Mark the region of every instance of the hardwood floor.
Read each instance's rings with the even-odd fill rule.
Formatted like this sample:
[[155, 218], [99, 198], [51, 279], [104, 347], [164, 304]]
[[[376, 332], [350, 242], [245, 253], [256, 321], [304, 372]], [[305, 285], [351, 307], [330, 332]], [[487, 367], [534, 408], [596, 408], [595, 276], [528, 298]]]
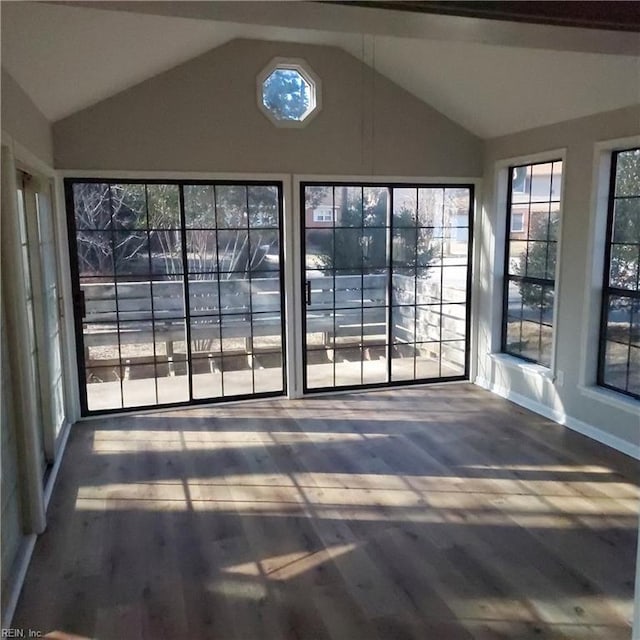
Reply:
[[640, 471], [639, 463], [471, 385], [449, 385], [287, 401], [282, 400], [87, 421], [73, 429], [50, 509], [48, 531], [38, 540], [13, 626], [45, 632], [56, 630], [102, 640], [152, 639], [455, 640], [523, 639], [628, 640], [631, 636]]

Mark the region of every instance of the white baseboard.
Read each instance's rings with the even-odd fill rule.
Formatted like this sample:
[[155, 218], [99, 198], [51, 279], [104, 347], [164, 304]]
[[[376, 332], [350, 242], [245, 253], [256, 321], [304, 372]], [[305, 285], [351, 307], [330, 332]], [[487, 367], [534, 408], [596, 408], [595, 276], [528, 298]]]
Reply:
[[530, 398], [512, 391], [508, 388], [492, 384], [484, 378], [478, 376], [475, 380], [475, 384], [504, 398], [553, 421], [636, 459], [640, 461], [640, 445], [636, 445], [606, 432], [599, 428], [553, 409]]
[[17, 604], [30, 562], [37, 538], [37, 534], [29, 534], [24, 536], [14, 563], [15, 568], [15, 573], [12, 584], [9, 587], [9, 595], [5, 609], [2, 613], [2, 629], [10, 628]]
[[59, 436], [59, 443], [55, 460], [48, 478], [44, 492], [45, 512], [48, 507], [58, 474], [64, 455], [71, 427], [70, 423], [65, 421]]
[[[11, 627], [13, 617], [25, 579], [38, 536], [34, 534], [26, 534], [23, 540], [14, 563], [16, 568], [12, 583], [9, 587], [9, 595], [5, 609], [2, 613], [2, 628], [6, 629]], [[71, 427], [66, 421], [62, 428], [57, 455], [47, 480], [44, 491], [45, 511], [48, 506], [58, 474], [64, 455]]]

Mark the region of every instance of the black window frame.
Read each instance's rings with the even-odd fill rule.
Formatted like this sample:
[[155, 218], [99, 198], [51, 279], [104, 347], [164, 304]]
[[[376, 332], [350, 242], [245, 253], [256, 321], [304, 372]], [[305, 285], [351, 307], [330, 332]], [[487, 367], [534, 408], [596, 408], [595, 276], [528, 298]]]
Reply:
[[[636, 268], [636, 290], [610, 286], [612, 247], [618, 243], [614, 242], [614, 226], [616, 201], [623, 199], [636, 199], [640, 201], [640, 186], [636, 195], [626, 196], [616, 196], [618, 159], [621, 153], [640, 151], [640, 146], [613, 150], [611, 160], [607, 206], [607, 216], [604, 255], [600, 318], [597, 375], [596, 379], [597, 385], [640, 401], [640, 394], [629, 390], [629, 384], [631, 357], [631, 349], [640, 347], [632, 347], [633, 336], [632, 331], [634, 320], [634, 306], [633, 301], [637, 301], [638, 314], [640, 312], [640, 265]], [[630, 301], [627, 361], [626, 366], [626, 388], [623, 389], [605, 381], [609, 307], [610, 297], [628, 298]], [[640, 241], [622, 244], [637, 244], [640, 251]]]
[[[233, 179], [120, 178], [90, 177], [69, 177], [63, 179], [70, 267], [76, 357], [77, 379], [81, 417], [130, 413], [136, 411], [218, 404], [236, 401], [287, 396], [287, 332], [285, 294], [284, 244], [284, 184], [281, 180]], [[281, 374], [282, 386], [280, 390], [216, 396], [202, 398], [194, 397], [192, 375], [188, 373], [188, 400], [160, 402], [156, 386], [157, 403], [153, 404], [134, 405], [103, 409], [90, 409], [88, 405], [87, 382], [87, 369], [84, 362], [85, 342], [83, 332], [84, 298], [81, 290], [77, 243], [77, 230], [73, 190], [74, 185], [94, 183], [108, 185], [142, 185], [146, 187], [158, 185], [175, 185], [179, 192], [179, 226], [183, 281], [185, 305], [184, 309], [186, 360], [191, 368], [194, 359], [191, 352], [191, 320], [194, 316], [191, 312], [189, 302], [189, 270], [186, 255], [186, 232], [194, 228], [186, 225], [186, 210], [184, 200], [184, 188], [190, 186], [211, 186], [215, 188], [233, 186], [245, 187], [260, 186], [275, 187], [277, 191], [279, 247], [279, 264], [278, 275], [280, 291], [280, 351], [282, 355]], [[120, 350], [120, 339], [118, 335], [118, 347]]]
[[[563, 166], [560, 180], [560, 191], [562, 195], [564, 175], [564, 160], [561, 156], [547, 159], [511, 165], [507, 168], [508, 176], [506, 214], [504, 250], [503, 290], [501, 330], [501, 352], [524, 361], [533, 363], [549, 369], [553, 366], [553, 348], [552, 348], [548, 364], [544, 363], [539, 360], [508, 349], [507, 335], [508, 331], [508, 313], [509, 287], [512, 282], [520, 282], [551, 289], [555, 299], [557, 265], [558, 261], [557, 247], [559, 243], [559, 238], [554, 241], [556, 248], [556, 265], [553, 279], [535, 277], [523, 275], [510, 274], [510, 253], [511, 233], [511, 224], [513, 201], [514, 174], [518, 168], [533, 167], [540, 165], [551, 164], [550, 190], [549, 197], [547, 201], [550, 206], [553, 202], [559, 202], [559, 219], [562, 215], [561, 194], [557, 199], [553, 199], [553, 170], [556, 164]], [[527, 234], [525, 241], [530, 242], [529, 232], [531, 216], [532, 194], [532, 180], [524, 178], [525, 186], [529, 194], [529, 216], [523, 232]], [[551, 327], [553, 340], [555, 336], [555, 304], [552, 312]], [[538, 353], [541, 353], [542, 328], [539, 333]], [[542, 306], [541, 309], [541, 317], [538, 323], [540, 327], [549, 325], [542, 322]], [[551, 242], [547, 237], [546, 244]]]
[[[318, 180], [300, 181], [299, 186], [300, 210], [306, 212], [305, 201], [306, 188], [325, 187], [334, 189], [342, 187], [359, 188], [381, 188], [389, 190], [389, 217], [383, 225], [387, 234], [388, 252], [386, 269], [391, 275], [394, 261], [392, 245], [394, 230], [394, 190], [399, 189], [467, 189], [469, 193], [467, 251], [465, 266], [466, 270], [466, 286], [464, 303], [440, 303], [465, 305], [465, 325], [464, 372], [459, 375], [428, 377], [419, 377], [412, 379], [392, 379], [392, 357], [387, 355], [387, 381], [380, 382], [312, 387], [308, 386], [307, 313], [308, 296], [306, 272], [306, 233], [308, 229], [304, 215], [301, 219], [300, 229], [301, 257], [299, 267], [301, 276], [302, 324], [302, 369], [303, 395], [310, 395], [329, 392], [400, 387], [421, 384], [434, 384], [444, 382], [469, 381], [470, 372], [472, 335], [471, 337], [473, 264], [476, 184], [467, 182], [413, 182], [381, 180], [357, 181], [336, 179], [336, 180]], [[392, 278], [388, 277], [387, 286], [386, 320], [387, 324], [387, 347], [394, 344], [392, 337], [392, 310], [395, 305], [391, 305], [392, 291]], [[335, 235], [335, 229], [345, 228], [340, 224], [336, 225], [337, 216], [334, 209], [334, 222], [331, 228]], [[363, 225], [350, 228], [362, 229]], [[333, 378], [335, 383], [335, 361]], [[441, 339], [440, 343], [448, 342]], [[415, 228], [419, 228], [417, 221]]]

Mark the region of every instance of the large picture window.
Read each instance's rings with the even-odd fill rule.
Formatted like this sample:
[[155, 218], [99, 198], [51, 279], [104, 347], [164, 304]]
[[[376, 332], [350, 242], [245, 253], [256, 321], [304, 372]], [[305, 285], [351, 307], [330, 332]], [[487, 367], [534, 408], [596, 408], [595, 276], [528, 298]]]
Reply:
[[640, 270], [639, 266], [640, 244], [640, 148], [614, 152], [612, 160], [605, 255], [598, 375], [598, 384], [640, 399]]
[[554, 317], [555, 278], [562, 178], [562, 160], [544, 162], [510, 167], [508, 187], [505, 262], [502, 339], [502, 351], [546, 367], [551, 367]]

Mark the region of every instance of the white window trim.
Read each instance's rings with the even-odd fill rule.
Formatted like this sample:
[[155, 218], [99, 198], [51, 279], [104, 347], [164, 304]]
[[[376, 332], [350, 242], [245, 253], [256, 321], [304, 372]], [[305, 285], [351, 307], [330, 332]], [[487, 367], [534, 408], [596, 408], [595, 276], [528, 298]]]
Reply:
[[[302, 290], [302, 275], [300, 266], [302, 261], [300, 237], [301, 231], [301, 216], [305, 215], [299, 199], [300, 183], [321, 181], [338, 182], [359, 182], [376, 184], [399, 183], [435, 183], [443, 185], [466, 183], [474, 185], [474, 228], [472, 262], [472, 278], [469, 380], [476, 380], [478, 365], [478, 338], [479, 296], [474, 294], [480, 287], [481, 232], [486, 225], [481, 221], [482, 203], [482, 179], [477, 177], [416, 176], [356, 174], [313, 174], [204, 172], [64, 169], [57, 172], [59, 205], [66, 213], [62, 183], [63, 178], [103, 178], [145, 180], [149, 179], [200, 180], [275, 180], [283, 182], [283, 227], [286, 259], [284, 264], [287, 367], [287, 398], [292, 399], [302, 397], [302, 357], [300, 350], [302, 343], [302, 320], [303, 306], [297, 298]], [[60, 219], [65, 227], [60, 259], [68, 267], [70, 261], [66, 230], [66, 216]], [[123, 410], [120, 415], [131, 415], [135, 413], [155, 414], [168, 409], [147, 409]], [[77, 403], [74, 407], [78, 421], [102, 420], [102, 416], [79, 417], [79, 398], [75, 398]], [[68, 363], [72, 372], [76, 373], [75, 339], [70, 343], [74, 350]], [[69, 316], [74, 317], [70, 297], [68, 301]], [[64, 281], [70, 286], [70, 274]], [[202, 407], [219, 405], [205, 403]], [[332, 390], [330, 394], [339, 393], [339, 390]], [[240, 403], [253, 402], [243, 399]]]
[[489, 354], [491, 359], [511, 369], [519, 371], [523, 374], [546, 378], [551, 380], [555, 379], [554, 375], [551, 370], [543, 365], [533, 362], [531, 362], [510, 354], [501, 352]]
[[595, 143], [594, 149], [588, 247], [584, 297], [586, 307], [582, 322], [581, 335], [582, 348], [580, 358], [578, 388], [582, 396], [599, 400], [623, 410], [638, 411], [638, 401], [625, 395], [597, 385], [598, 352], [599, 347], [602, 294], [605, 246], [609, 199], [610, 179], [612, 155], [614, 151], [640, 146], [640, 135]]
[[[311, 68], [307, 61], [301, 58], [277, 57], [272, 59], [269, 63], [257, 76], [256, 93], [258, 108], [273, 125], [282, 128], [299, 128], [306, 127], [318, 114], [322, 108], [322, 87], [321, 80]], [[301, 74], [313, 89], [314, 105], [304, 116], [301, 120], [287, 120], [279, 119], [263, 104], [263, 85], [267, 78], [278, 68], [282, 68], [294, 70]]]
[[[489, 357], [513, 367], [517, 361], [520, 370], [547, 378], [556, 380], [558, 333], [557, 323], [561, 294], [561, 281], [562, 251], [565, 221], [564, 208], [566, 189], [566, 147], [537, 153], [503, 159], [495, 162], [495, 180], [494, 185], [495, 201], [494, 205], [495, 223], [493, 227], [491, 254], [493, 261], [491, 272], [495, 276], [490, 279], [490, 290], [491, 308]], [[526, 361], [502, 352], [502, 337], [504, 278], [504, 263], [507, 236], [506, 211], [508, 199], [508, 181], [509, 168], [515, 165], [531, 164], [559, 160], [563, 162], [562, 188], [560, 202], [560, 225], [558, 231], [556, 267], [554, 277], [554, 297], [552, 351], [550, 367]]]
[[[281, 181], [283, 186], [283, 228], [285, 251], [285, 256], [293, 256], [299, 244], [299, 228], [294, 234], [293, 206], [298, 192], [292, 191], [292, 175], [287, 173], [223, 172], [110, 170], [65, 169], [58, 172], [59, 205], [65, 213], [64, 221], [65, 231], [60, 260], [69, 268], [70, 260], [66, 228], [66, 213], [63, 183], [64, 178], [77, 178], [149, 180], [236, 180], [241, 181], [250, 180]], [[285, 287], [285, 320], [287, 329], [285, 338], [286, 352], [293, 355], [287, 358], [287, 398], [297, 398], [302, 394], [293, 382], [297, 377], [296, 362], [297, 352], [296, 341], [298, 337], [292, 325], [298, 314], [295, 308], [295, 296], [287, 293], [301, 287], [299, 274], [295, 266], [295, 260], [285, 259], [284, 271]], [[80, 404], [77, 379], [77, 364], [75, 352], [75, 332], [72, 326], [74, 338], [72, 342], [73, 354], [69, 355], [69, 366], [75, 373], [76, 402], [75, 409], [78, 421], [89, 421], [104, 418], [99, 415], [80, 417]], [[131, 415], [139, 413], [155, 414], [168, 410], [153, 407], [148, 409], [124, 410], [117, 415]], [[70, 297], [68, 317], [73, 318], [73, 309]], [[67, 279], [68, 287], [72, 286], [70, 273]], [[201, 407], [216, 406], [214, 403], [206, 404]], [[255, 400], [244, 400], [236, 402], [252, 402]], [[228, 405], [237, 401], [230, 400]]]
[[618, 410], [627, 412], [633, 415], [637, 415], [639, 401], [631, 397], [618, 392], [614, 390], [594, 385], [590, 386], [585, 386], [578, 383], [577, 388], [582, 396], [611, 406]]
[[[469, 340], [470, 344], [469, 365], [469, 382], [475, 381], [478, 374], [480, 300], [480, 296], [476, 294], [482, 285], [480, 270], [482, 235], [484, 227], [489, 227], [483, 220], [483, 198], [482, 185], [482, 178], [462, 176], [453, 178], [449, 176], [412, 176], [357, 174], [293, 174], [293, 193], [299, 194], [302, 182], [321, 182], [383, 184], [431, 183], [441, 185], [473, 184], [474, 188], [473, 210], [474, 214], [473, 225], [473, 237], [468, 238], [472, 243], [471, 270], [472, 280], [469, 312], [470, 316], [470, 327]], [[293, 238], [300, 238], [301, 230], [301, 216], [304, 215], [299, 199], [293, 198]], [[291, 255], [296, 265], [302, 264], [302, 251], [300, 241], [294, 241]], [[296, 310], [300, 313], [295, 319], [295, 331], [302, 335], [302, 304]], [[295, 275], [297, 290], [301, 290], [301, 269], [296, 266]], [[298, 371], [296, 386], [302, 397], [302, 367]], [[456, 382], [444, 382], [440, 384], [460, 384]], [[328, 393], [340, 393], [338, 389]], [[367, 392], [366, 388], [357, 392]]]

